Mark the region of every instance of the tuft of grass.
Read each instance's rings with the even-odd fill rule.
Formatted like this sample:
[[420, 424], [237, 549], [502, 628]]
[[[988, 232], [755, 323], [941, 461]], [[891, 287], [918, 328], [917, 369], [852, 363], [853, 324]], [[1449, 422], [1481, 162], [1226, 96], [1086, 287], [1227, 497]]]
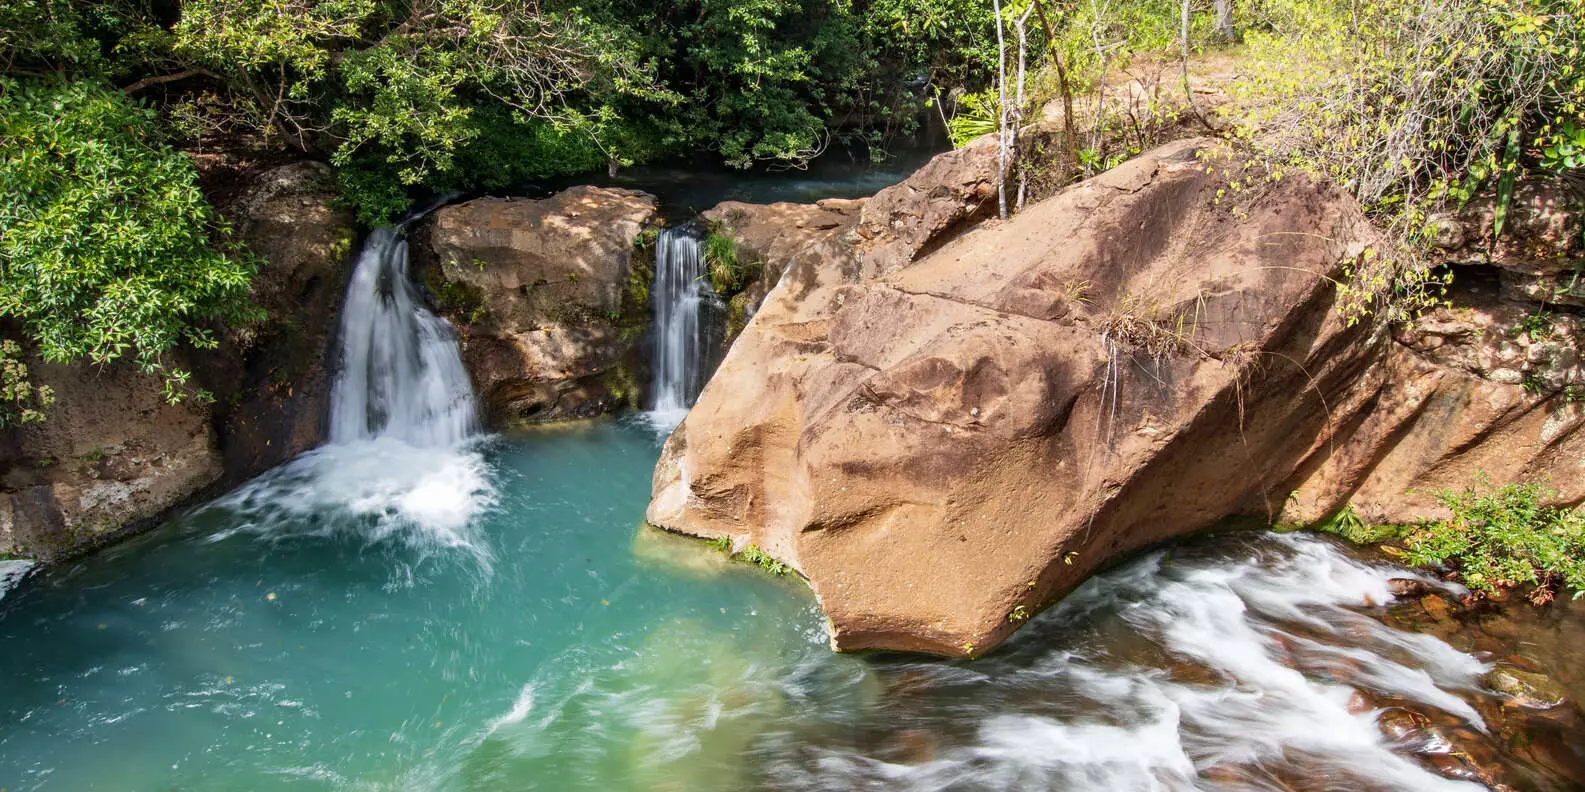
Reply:
[[1536, 483], [1512, 483], [1492, 490], [1483, 476], [1473, 486], [1460, 492], [1441, 490], [1436, 498], [1453, 513], [1449, 520], [1421, 523], [1405, 539], [1405, 559], [1417, 565], [1453, 565], [1461, 581], [1478, 596], [1494, 596], [1507, 589], [1522, 585], [1534, 586], [1528, 598], [1537, 605], [1551, 601], [1560, 588], [1571, 588], [1576, 599], [1585, 594], [1585, 511], [1542, 505], [1557, 494]]
[[780, 576], [786, 574], [789, 569], [786, 565], [770, 556], [755, 545], [750, 544], [741, 552], [734, 556], [737, 560], [757, 566], [774, 575]]
[[1389, 524], [1371, 525], [1365, 523], [1350, 504], [1334, 514], [1310, 526], [1314, 530], [1334, 535], [1356, 544], [1376, 544], [1400, 538], [1403, 533], [1403, 527]]
[[427, 269], [424, 274], [424, 284], [436, 309], [442, 314], [452, 317], [467, 324], [476, 324], [485, 320], [489, 315], [489, 311], [485, 304], [482, 291], [476, 287], [463, 281], [448, 280], [438, 265]]

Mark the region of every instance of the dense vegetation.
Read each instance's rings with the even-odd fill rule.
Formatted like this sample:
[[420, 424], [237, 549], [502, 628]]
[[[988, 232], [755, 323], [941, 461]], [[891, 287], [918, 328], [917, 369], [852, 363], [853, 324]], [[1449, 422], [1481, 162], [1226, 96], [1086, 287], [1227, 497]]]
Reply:
[[881, 156], [892, 139], [913, 131], [927, 103], [944, 90], [985, 84], [993, 54], [993, 12], [979, 0], [675, 0], [671, 2], [462, 0], [15, 0], [0, 6], [0, 314], [12, 339], [0, 352], [5, 375], [0, 424], [40, 420], [52, 394], [29, 384], [25, 358], [106, 363], [127, 356], [144, 372], [162, 375], [173, 401], [191, 390], [169, 354], [181, 343], [211, 347], [221, 324], [254, 317], [246, 301], [253, 267], [198, 190], [196, 170], [181, 149], [239, 153], [285, 151], [328, 158], [337, 168], [347, 201], [369, 225], [393, 220], [424, 192], [505, 188], [517, 182], [664, 157], [708, 155], [735, 166], [800, 165], [837, 142]]
[[[188, 373], [167, 363], [167, 353], [183, 340], [199, 348], [214, 346], [216, 337], [202, 322], [211, 318], [242, 320], [251, 315], [246, 299], [254, 268], [248, 256], [223, 253], [211, 243], [214, 215], [198, 188], [191, 162], [160, 142], [153, 114], [117, 91], [94, 82], [21, 82], [0, 78], [0, 291], [0, 315], [19, 324], [41, 358], [52, 363], [83, 359], [102, 364], [130, 355], [142, 372], [163, 375], [169, 398], [180, 398]], [[0, 422], [38, 420], [50, 394], [30, 388], [14, 341], [7, 341], [7, 392]]]
[[[1429, 5], [1401, 0], [1288, 0], [1203, 4], [1156, 0], [1069, 4], [1039, 0], [543, 0], [13, 0], [0, 7], [0, 177], [0, 315], [23, 356], [102, 362], [128, 356], [146, 371], [162, 373], [176, 398], [185, 375], [167, 356], [178, 343], [211, 344], [219, 321], [244, 319], [250, 267], [198, 192], [193, 167], [178, 151], [294, 151], [334, 162], [347, 200], [369, 224], [395, 219], [423, 192], [505, 188], [526, 180], [666, 157], [705, 156], [736, 166], [797, 166], [835, 145], [879, 155], [932, 114], [962, 139], [1034, 117], [1045, 103], [1093, 100], [1094, 110], [1070, 114], [1062, 152], [1032, 149], [1008, 164], [1017, 179], [1056, 164], [1052, 185], [1102, 169], [1184, 127], [1183, 112], [1155, 99], [1119, 112], [1106, 108], [1106, 80], [1141, 60], [1168, 61], [1233, 46], [1246, 79], [1228, 120], [1259, 172], [1229, 176], [1234, 198], [1290, 171], [1321, 173], [1350, 187], [1394, 234], [1394, 249], [1378, 251], [1358, 269], [1348, 303], [1402, 317], [1437, 298], [1439, 283], [1416, 254], [1431, 210], [1485, 191], [1506, 195], [1523, 172], [1578, 175], [1585, 160], [1585, 0], [1501, 0]], [[26, 387], [25, 369], [12, 367], [3, 420], [36, 419], [46, 394]], [[1165, 94], [1184, 88], [1164, 78]]]

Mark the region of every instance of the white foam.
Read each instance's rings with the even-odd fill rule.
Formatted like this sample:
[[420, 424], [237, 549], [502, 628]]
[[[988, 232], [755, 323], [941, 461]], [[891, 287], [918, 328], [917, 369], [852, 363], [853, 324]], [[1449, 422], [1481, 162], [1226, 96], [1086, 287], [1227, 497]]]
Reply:
[[[1474, 783], [1444, 777], [1418, 763], [1383, 735], [1360, 692], [1417, 702], [1481, 727], [1480, 715], [1454, 691], [1475, 687], [1485, 665], [1431, 636], [1401, 633], [1353, 609], [1391, 602], [1390, 579], [1406, 572], [1353, 561], [1326, 541], [1300, 536], [1249, 543], [1242, 557], [1174, 558], [1178, 551], [1156, 553], [1089, 581], [1058, 607], [1038, 617], [1005, 653], [964, 666], [919, 664], [909, 667], [949, 698], [978, 700], [953, 712], [955, 722], [977, 719], [972, 738], [944, 740], [915, 763], [888, 762], [843, 743], [805, 748], [814, 760], [777, 761], [771, 771], [794, 788], [916, 790], [1085, 789], [1105, 790], [1286, 789], [1293, 779], [1323, 777], [1327, 788], [1385, 790], [1477, 790]], [[1237, 779], [1220, 788], [1212, 771]], [[1106, 629], [1111, 638], [1085, 638], [1094, 629]], [[1059, 646], [1041, 651], [1039, 641], [1055, 639]]]
[[384, 228], [372, 232], [359, 258], [343, 305], [340, 368], [331, 397], [330, 442], [258, 478], [213, 504], [239, 513], [238, 527], [211, 537], [216, 541], [240, 531], [277, 536], [353, 532], [373, 542], [396, 537], [421, 550], [462, 549], [472, 554], [487, 573], [491, 565], [488, 549], [472, 529], [477, 518], [496, 503], [497, 496], [477, 440], [477, 412], [468, 374], [462, 363], [455, 333], [447, 322], [426, 310], [409, 276], [407, 246], [398, 229]]
[[6, 594], [23, 580], [35, 568], [35, 562], [24, 559], [14, 559], [12, 560], [0, 560], [0, 599], [3, 599]]
[[485, 730], [486, 735], [491, 734], [504, 727], [520, 723], [525, 719], [532, 710], [534, 705], [534, 684], [530, 683], [522, 687], [510, 711], [490, 721]]
[[236, 528], [210, 537], [217, 542], [239, 531], [267, 535], [326, 535], [351, 531], [373, 541], [396, 538], [422, 550], [461, 549], [474, 555], [488, 567], [488, 551], [473, 527], [477, 518], [496, 504], [498, 496], [481, 451], [467, 442], [449, 447], [416, 447], [394, 438], [381, 437], [317, 448], [248, 483], [211, 506], [233, 510], [239, 517]]

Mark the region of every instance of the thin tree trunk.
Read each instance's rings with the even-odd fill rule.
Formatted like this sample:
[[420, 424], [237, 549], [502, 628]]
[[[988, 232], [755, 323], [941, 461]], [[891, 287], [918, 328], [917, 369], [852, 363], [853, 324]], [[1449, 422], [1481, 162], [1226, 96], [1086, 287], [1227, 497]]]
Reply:
[[1033, 3], [1017, 21], [1018, 49], [1018, 69], [1016, 95], [1016, 102], [1013, 112], [1013, 123], [1011, 133], [1011, 150], [1013, 167], [1017, 169], [1018, 181], [1016, 204], [1016, 211], [1021, 211], [1025, 205], [1026, 191], [1026, 182], [1023, 158], [1019, 145], [1019, 138], [1023, 125], [1023, 115], [1026, 104], [1025, 83], [1027, 51], [1027, 22], [1034, 8]]
[[1007, 127], [1008, 117], [1006, 87], [1006, 49], [1000, 0], [993, 0], [993, 7], [996, 17], [996, 27], [998, 46], [998, 75], [997, 79], [998, 97], [998, 167], [997, 182], [999, 209], [999, 217], [1004, 221], [1007, 217], [1007, 205], [1005, 179], [1007, 168], [1008, 150]]
[[1187, 100], [1196, 117], [1207, 130], [1215, 131], [1198, 104], [1190, 85], [1188, 67], [1190, 55], [1189, 35], [1190, 29], [1190, 0], [1182, 0], [1181, 7], [1181, 84]]
[[1064, 59], [1058, 46], [1055, 30], [1044, 9], [1044, 0], [1035, 0], [1034, 5], [1042, 25], [1053, 62], [1056, 68], [1063, 106], [1063, 130], [1066, 146], [1065, 172], [1069, 172], [1078, 165], [1077, 129], [1073, 114], [1073, 94]]
[[1231, 43], [1237, 40], [1237, 33], [1233, 19], [1234, 5], [1234, 0], [1213, 0], [1214, 15], [1212, 35], [1214, 39], [1222, 43]]

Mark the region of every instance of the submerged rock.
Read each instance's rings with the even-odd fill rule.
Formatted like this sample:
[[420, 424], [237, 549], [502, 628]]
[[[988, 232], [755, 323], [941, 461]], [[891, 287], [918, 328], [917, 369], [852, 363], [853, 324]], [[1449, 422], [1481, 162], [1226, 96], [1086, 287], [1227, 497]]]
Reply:
[[463, 331], [463, 357], [493, 423], [550, 421], [594, 416], [631, 402], [637, 386], [631, 368], [648, 314], [648, 267], [644, 257], [639, 234], [658, 223], [656, 199], [642, 192], [615, 188], [575, 187], [542, 200], [484, 198], [440, 208], [415, 229], [415, 257], [432, 300]]
[[[1210, 526], [1230, 513], [1273, 515], [1327, 423], [1324, 406], [1370, 361], [1365, 329], [1347, 329], [1333, 314], [1331, 277], [1369, 242], [1371, 231], [1353, 203], [1332, 187], [1292, 178], [1276, 184], [1241, 217], [1213, 200], [1219, 185], [1206, 160], [1223, 156], [1206, 140], [1172, 144], [1030, 207], [1006, 223], [987, 223], [948, 239], [994, 199], [974, 171], [950, 186], [922, 181], [935, 172], [963, 175], [964, 167], [932, 166], [868, 201], [852, 230], [807, 252], [789, 267], [662, 453], [648, 519], [658, 526], [703, 536], [734, 535], [791, 564], [807, 577], [830, 619], [838, 649], [883, 648], [972, 656], [997, 645], [1033, 612], [1121, 553]], [[902, 213], [923, 200], [929, 229], [910, 227]]]
[[1543, 674], [1524, 670], [1507, 664], [1499, 664], [1486, 674], [1482, 681], [1483, 687], [1508, 696], [1515, 705], [1528, 708], [1547, 709], [1559, 706], [1568, 701], [1567, 689]]

